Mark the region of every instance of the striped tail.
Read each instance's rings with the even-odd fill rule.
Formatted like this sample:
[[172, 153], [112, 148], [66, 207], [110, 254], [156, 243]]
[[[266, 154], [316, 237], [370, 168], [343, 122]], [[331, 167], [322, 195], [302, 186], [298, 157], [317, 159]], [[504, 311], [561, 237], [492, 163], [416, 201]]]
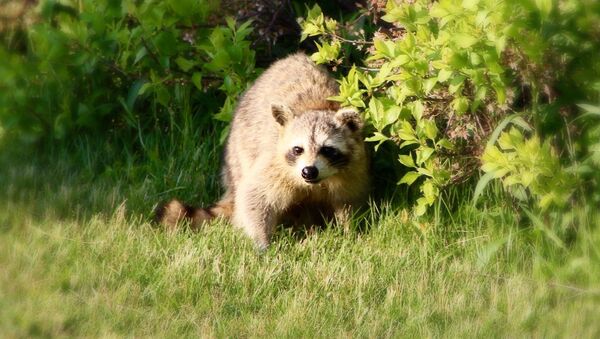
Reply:
[[170, 230], [175, 230], [179, 224], [185, 221], [189, 222], [190, 228], [196, 230], [200, 228], [205, 223], [217, 217], [222, 217], [229, 218], [232, 213], [233, 204], [231, 199], [226, 197], [215, 204], [205, 208], [196, 208], [186, 205], [175, 199], [157, 208], [155, 212], [155, 221]]

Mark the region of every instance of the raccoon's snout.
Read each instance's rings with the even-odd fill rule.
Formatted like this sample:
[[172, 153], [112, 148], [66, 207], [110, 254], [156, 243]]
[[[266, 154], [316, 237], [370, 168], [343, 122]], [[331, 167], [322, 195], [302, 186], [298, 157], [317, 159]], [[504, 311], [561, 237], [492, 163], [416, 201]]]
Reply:
[[318, 178], [319, 172], [316, 166], [307, 166], [303, 168], [301, 172], [302, 178], [303, 178], [307, 181], [313, 181]]

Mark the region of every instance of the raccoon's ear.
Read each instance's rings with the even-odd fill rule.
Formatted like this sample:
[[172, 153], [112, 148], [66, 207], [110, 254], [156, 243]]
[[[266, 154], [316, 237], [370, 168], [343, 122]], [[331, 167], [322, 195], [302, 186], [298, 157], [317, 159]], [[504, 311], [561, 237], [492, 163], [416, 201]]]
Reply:
[[345, 107], [347, 108], [342, 108], [336, 112], [335, 116], [334, 116], [336, 120], [340, 125], [348, 127], [352, 132], [356, 132], [362, 129], [363, 125], [363, 121], [360, 115], [357, 111], [352, 108]]
[[282, 126], [284, 126], [288, 121], [292, 119], [294, 115], [290, 108], [284, 105], [278, 104], [271, 104], [272, 112], [273, 116], [278, 123]]

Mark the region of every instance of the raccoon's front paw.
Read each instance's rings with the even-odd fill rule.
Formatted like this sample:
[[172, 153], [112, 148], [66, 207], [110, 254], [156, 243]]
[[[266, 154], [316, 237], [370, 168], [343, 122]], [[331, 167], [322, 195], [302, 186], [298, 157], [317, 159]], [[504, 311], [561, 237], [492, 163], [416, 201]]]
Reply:
[[269, 243], [261, 243], [255, 242], [255, 245], [257, 250], [259, 254], [263, 254], [267, 251], [269, 247]]
[[258, 225], [254, 224], [247, 224], [243, 226], [243, 230], [252, 241], [259, 252], [265, 252], [268, 248], [270, 244], [271, 232], [273, 227], [269, 225], [269, 226], [261, 224]]
[[254, 239], [254, 244], [256, 245], [256, 249], [257, 247], [259, 253], [265, 253], [269, 248], [269, 241], [265, 241], [259, 240]]

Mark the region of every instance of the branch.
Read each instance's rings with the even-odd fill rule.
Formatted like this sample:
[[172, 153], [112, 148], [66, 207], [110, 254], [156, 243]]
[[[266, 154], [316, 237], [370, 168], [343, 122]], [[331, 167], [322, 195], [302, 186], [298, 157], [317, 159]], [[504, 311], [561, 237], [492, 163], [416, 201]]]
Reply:
[[355, 40], [347, 39], [342, 37], [337, 34], [333, 33], [327, 33], [329, 36], [335, 39], [337, 39], [344, 42], [350, 43], [354, 45], [374, 45], [374, 42], [370, 41], [362, 40]]

